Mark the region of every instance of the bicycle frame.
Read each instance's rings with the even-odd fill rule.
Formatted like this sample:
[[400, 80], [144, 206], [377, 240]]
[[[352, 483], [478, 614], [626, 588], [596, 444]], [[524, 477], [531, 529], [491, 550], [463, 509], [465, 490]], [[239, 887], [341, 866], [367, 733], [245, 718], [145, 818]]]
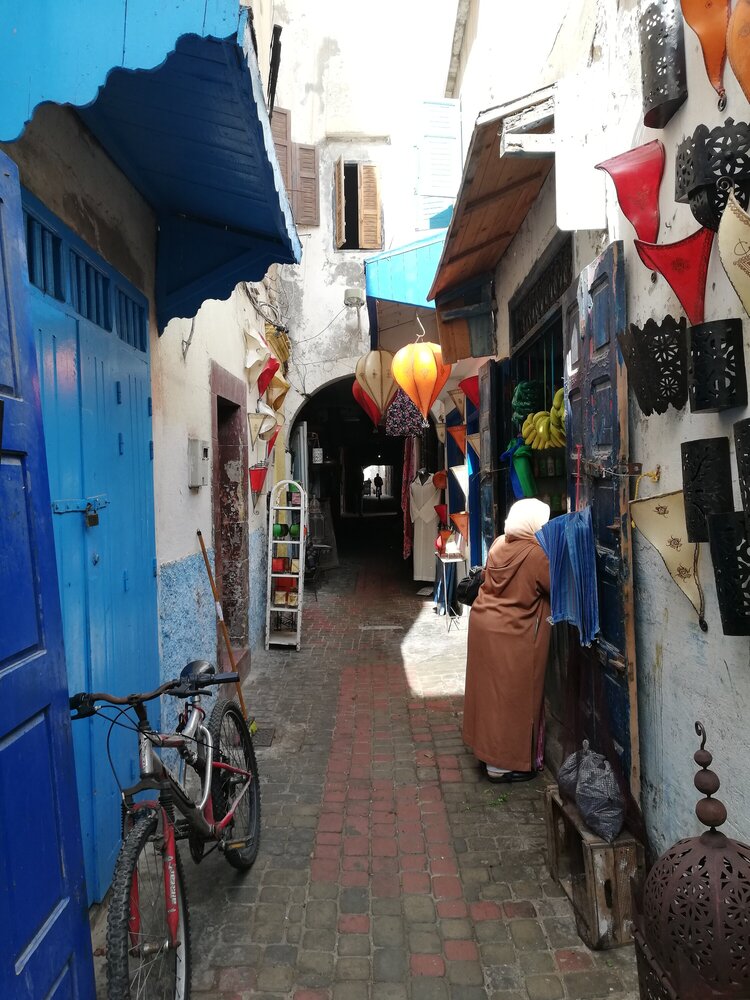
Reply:
[[[160, 733], [152, 729], [143, 704], [134, 706], [138, 719], [138, 734], [140, 779], [137, 784], [123, 790], [123, 804], [128, 816], [132, 817], [143, 809], [156, 810], [159, 816], [158, 834], [163, 844], [164, 883], [167, 919], [171, 947], [177, 946], [179, 916], [177, 894], [176, 845], [175, 824], [165, 803], [173, 804], [187, 821], [190, 828], [203, 840], [220, 840], [221, 833], [231, 823], [237, 808], [255, 778], [251, 772], [213, 759], [213, 744], [210, 732], [203, 724], [205, 713], [200, 706], [200, 696], [196, 695], [185, 707], [190, 709], [190, 714], [180, 733]], [[196, 745], [203, 747], [201, 797], [197, 806], [157, 754], [154, 748], [175, 749], [182, 758], [181, 768], [195, 766], [202, 757], [192, 749]], [[246, 779], [221, 820], [215, 821], [211, 791], [214, 771], [228, 771]], [[135, 948], [140, 929], [138, 914], [138, 883], [135, 879], [131, 891], [131, 913], [129, 925], [132, 943]], [[149, 789], [159, 792], [158, 800], [134, 801], [134, 795]]]

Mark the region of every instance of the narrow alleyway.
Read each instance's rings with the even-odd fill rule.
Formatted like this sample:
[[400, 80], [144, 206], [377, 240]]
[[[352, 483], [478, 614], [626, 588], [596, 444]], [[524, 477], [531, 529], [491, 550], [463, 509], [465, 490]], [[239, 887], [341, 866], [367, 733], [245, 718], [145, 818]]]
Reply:
[[549, 878], [544, 862], [543, 779], [506, 788], [485, 781], [459, 738], [467, 623], [449, 633], [399, 564], [395, 530], [390, 548], [376, 537], [359, 537], [359, 551], [344, 548], [341, 568], [326, 575], [318, 599], [306, 602], [303, 651], [255, 653], [247, 695], [261, 729], [276, 729], [271, 748], [257, 750], [263, 785], [263, 844], [255, 869], [242, 878], [214, 854], [197, 869], [187, 862], [194, 946], [194, 997], [222, 1000], [256, 997], [302, 1000], [553, 1000], [564, 997], [633, 1000], [637, 996], [632, 949], [590, 953], [578, 939], [569, 905]]

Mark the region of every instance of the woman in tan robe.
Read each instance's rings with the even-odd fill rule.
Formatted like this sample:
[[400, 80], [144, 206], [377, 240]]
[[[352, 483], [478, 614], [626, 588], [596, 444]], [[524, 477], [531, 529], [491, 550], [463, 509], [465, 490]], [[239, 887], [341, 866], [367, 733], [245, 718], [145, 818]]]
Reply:
[[549, 571], [548, 559], [534, 535], [549, 520], [550, 508], [539, 500], [525, 499], [514, 504], [506, 519], [505, 534], [495, 540], [489, 551], [482, 585], [470, 611], [463, 725], [463, 740], [487, 767], [488, 778], [494, 781], [518, 781], [533, 777], [537, 731], [541, 712], [550, 636]]

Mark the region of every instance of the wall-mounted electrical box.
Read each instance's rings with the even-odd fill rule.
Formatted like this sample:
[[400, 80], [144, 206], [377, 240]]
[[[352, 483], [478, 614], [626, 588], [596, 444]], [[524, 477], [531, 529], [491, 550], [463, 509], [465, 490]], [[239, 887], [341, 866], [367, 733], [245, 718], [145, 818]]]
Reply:
[[208, 441], [188, 438], [188, 488], [197, 488], [208, 485], [210, 478], [210, 447]]

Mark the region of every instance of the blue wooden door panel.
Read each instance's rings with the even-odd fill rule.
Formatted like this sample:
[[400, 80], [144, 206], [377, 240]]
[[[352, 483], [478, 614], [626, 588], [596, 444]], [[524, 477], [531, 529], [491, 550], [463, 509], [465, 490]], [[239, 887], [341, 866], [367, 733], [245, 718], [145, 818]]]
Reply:
[[28, 310], [22, 213], [16, 166], [0, 152], [0, 395], [5, 405], [0, 461], [0, 602], [3, 623], [0, 636], [0, 808], [0, 996], [32, 998], [50, 997], [93, 998], [94, 992], [81, 846], [61, 624], [34, 344]]
[[610, 738], [636, 799], [640, 793], [632, 582], [628, 501], [630, 497], [628, 431], [627, 375], [617, 343], [617, 334], [625, 329], [626, 309], [623, 243], [617, 241], [580, 273], [563, 300], [563, 317], [566, 356], [565, 375], [570, 506], [591, 506], [596, 552], [600, 629], [594, 652], [599, 675], [580, 707], [587, 720], [587, 734], [603, 751]]
[[[129, 329], [120, 335], [118, 324], [146, 307], [120, 295], [122, 279], [31, 197], [26, 210], [58, 241], [63, 274], [58, 295], [48, 285], [32, 290], [32, 310], [41, 375], [41, 387], [54, 517], [55, 538], [70, 688], [122, 692], [154, 688], [158, 682], [155, 560], [149, 366], [146, 339]], [[75, 723], [74, 736], [89, 902], [102, 899], [108, 888], [120, 840], [121, 809], [119, 791], [104, 748], [107, 728], [100, 718]], [[115, 727], [111, 739], [112, 757], [120, 783], [129, 784], [136, 778], [137, 756], [131, 732]], [[81, 509], [66, 512], [66, 501], [97, 500], [99, 524], [88, 527]], [[83, 295], [86, 289], [99, 289], [98, 296]], [[116, 306], [130, 301], [122, 316]]]

